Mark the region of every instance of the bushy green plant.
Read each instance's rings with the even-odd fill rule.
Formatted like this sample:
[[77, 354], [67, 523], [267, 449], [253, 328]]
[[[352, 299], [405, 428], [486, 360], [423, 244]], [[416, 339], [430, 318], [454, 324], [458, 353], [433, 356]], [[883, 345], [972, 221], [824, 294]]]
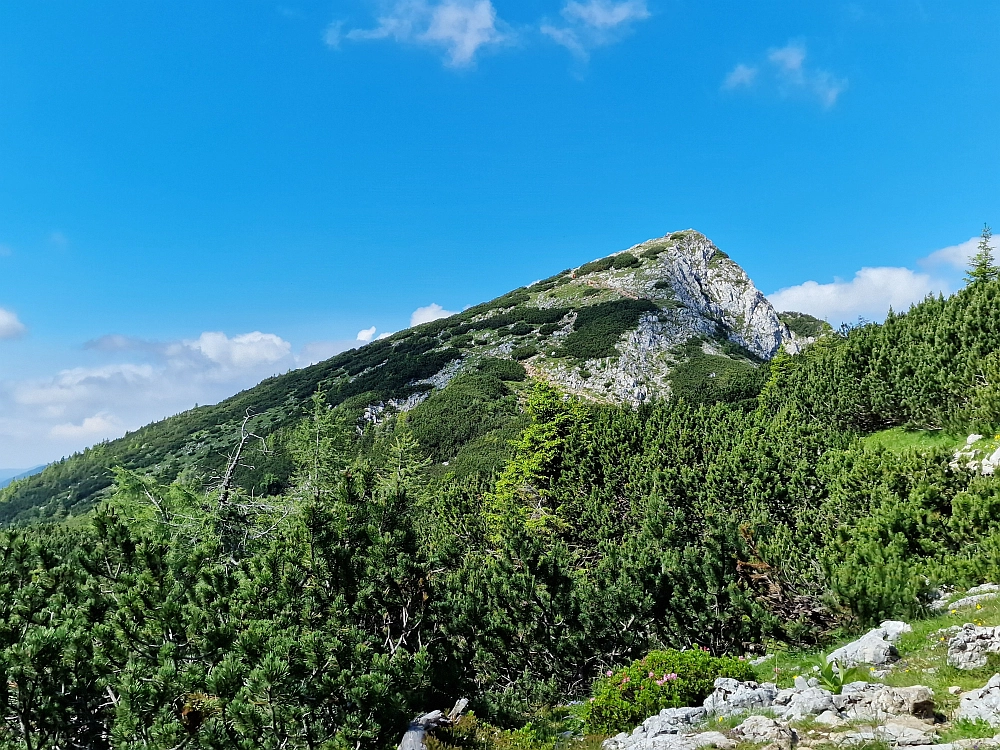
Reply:
[[492, 375], [503, 381], [516, 382], [524, 381], [526, 377], [526, 372], [524, 366], [517, 362], [498, 358], [489, 357], [483, 359], [478, 363], [477, 368], [480, 372], [488, 375]]
[[749, 663], [732, 657], [714, 657], [706, 650], [696, 647], [691, 649], [654, 651], [644, 658], [616, 671], [609, 670], [605, 676], [595, 681], [587, 710], [586, 720], [589, 730], [611, 733], [627, 731], [664, 708], [699, 705], [712, 691], [714, 681], [719, 677], [729, 677], [743, 681], [755, 679], [755, 675]]
[[631, 253], [625, 252], [614, 256], [612, 263], [612, 267], [616, 269], [625, 269], [635, 267], [641, 264], [640, 263], [639, 259]]
[[520, 346], [512, 350], [511, 356], [515, 361], [519, 361], [527, 359], [538, 353], [536, 346], [532, 344]]

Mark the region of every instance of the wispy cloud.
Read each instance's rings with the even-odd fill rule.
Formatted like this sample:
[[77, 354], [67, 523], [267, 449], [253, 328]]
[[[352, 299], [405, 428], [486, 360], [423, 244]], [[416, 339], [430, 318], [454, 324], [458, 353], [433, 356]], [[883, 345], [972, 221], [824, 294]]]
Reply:
[[[351, 40], [391, 40], [402, 43], [444, 48], [447, 64], [456, 67], [472, 66], [480, 50], [506, 42], [511, 37], [507, 25], [499, 19], [491, 0], [441, 0], [435, 3], [424, 0], [396, 0], [387, 6], [377, 18], [375, 27], [366, 29], [352, 29], [342, 35], [340, 26], [336, 27], [335, 44], [328, 40], [328, 45], [337, 46], [342, 36]], [[327, 28], [328, 35], [332, 27]]]
[[377, 330], [375, 326], [371, 326], [371, 327], [367, 329], [363, 329], [357, 333], [356, 341], [370, 342], [374, 336], [376, 331]]
[[342, 37], [342, 29], [345, 23], [341, 20], [336, 20], [329, 24], [324, 31], [323, 36], [323, 40], [326, 45], [333, 49], [339, 49]]
[[411, 314], [410, 323], [410, 327], [414, 326], [454, 315], [456, 311], [449, 311], [445, 309], [437, 303], [432, 303], [429, 305], [418, 308]]
[[562, 22], [558, 24], [543, 22], [540, 27], [541, 32], [582, 60], [587, 60], [592, 49], [617, 42], [630, 31], [635, 23], [651, 17], [645, 0], [589, 0], [585, 2], [570, 0], [561, 9]]
[[723, 84], [723, 88], [730, 90], [739, 88], [752, 86], [756, 80], [759, 72], [757, 67], [746, 65], [740, 62], [726, 77]]
[[806, 65], [807, 51], [805, 43], [792, 41], [783, 47], [769, 49], [764, 62], [755, 64], [738, 63], [726, 76], [722, 84], [724, 91], [751, 87], [763, 78], [783, 95], [807, 95], [818, 100], [822, 107], [829, 109], [834, 106], [842, 93], [847, 90], [848, 80], [828, 71]]
[[0, 340], [16, 338], [24, 334], [26, 330], [26, 328], [14, 312], [0, 308]]
[[812, 281], [779, 290], [768, 297], [775, 309], [804, 312], [837, 324], [863, 317], [870, 320], [882, 320], [890, 308], [898, 312], [904, 311], [930, 294], [942, 293], [947, 294], [957, 289], [962, 282], [961, 275], [977, 248], [979, 238], [973, 238], [965, 242], [937, 250], [916, 261], [921, 271], [903, 267], [865, 267], [856, 272], [850, 280], [839, 279], [826, 283]]

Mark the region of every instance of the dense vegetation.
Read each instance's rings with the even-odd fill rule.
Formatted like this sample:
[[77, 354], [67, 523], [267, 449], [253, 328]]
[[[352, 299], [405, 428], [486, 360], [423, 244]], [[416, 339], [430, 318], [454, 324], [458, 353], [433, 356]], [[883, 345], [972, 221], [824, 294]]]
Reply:
[[[951, 447], [909, 449], [869, 434], [882, 429], [1000, 432], [1000, 280], [986, 257], [966, 288], [949, 299], [933, 298], [885, 321], [828, 335], [800, 355], [737, 364], [741, 370], [681, 381], [674, 399], [636, 409], [582, 402], [525, 376], [524, 368], [508, 360], [485, 360], [410, 412], [360, 420], [357, 405], [336, 371], [388, 366], [387, 347], [406, 347], [403, 369], [448, 351], [427, 341], [468, 321], [441, 321], [365, 352], [366, 367], [353, 358], [333, 360], [292, 418], [271, 421], [265, 450], [252, 455], [255, 468], [206, 488], [184, 476], [146, 475], [123, 466], [114, 474], [115, 492], [83, 524], [24, 526], [0, 534], [0, 745], [21, 748], [378, 748], [394, 744], [411, 715], [469, 696], [479, 722], [515, 728], [561, 701], [594, 697], [591, 730], [606, 731], [634, 707], [625, 676], [644, 665], [664, 702], [703, 692], [711, 674], [742, 674], [740, 656], [761, 651], [764, 643], [820, 644], [839, 632], [891, 617], [919, 617], [939, 583], [966, 585], [1000, 577], [1000, 481], [951, 466]], [[234, 462], [238, 429], [215, 433], [207, 415], [233, 417], [236, 402], [196, 413]], [[287, 479], [262, 492], [257, 476], [264, 466], [286, 466]], [[614, 312], [581, 322], [572, 335], [619, 320]], [[715, 367], [703, 341], [691, 341], [693, 363]], [[644, 314], [638, 305], [620, 315]]]

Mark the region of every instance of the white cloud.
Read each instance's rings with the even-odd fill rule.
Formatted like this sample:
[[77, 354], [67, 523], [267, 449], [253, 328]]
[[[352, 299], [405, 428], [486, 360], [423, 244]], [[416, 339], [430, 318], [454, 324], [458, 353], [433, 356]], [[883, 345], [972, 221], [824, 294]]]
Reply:
[[787, 75], [798, 76], [802, 76], [802, 68], [806, 55], [806, 51], [804, 45], [791, 42], [783, 48], [771, 49], [768, 54], [768, 60]]
[[[968, 268], [971, 258], [976, 254], [981, 238], [975, 237], [961, 243], [943, 248], [918, 261], [922, 266], [932, 269], [942, 267], [948, 267], [964, 271]], [[1000, 250], [1000, 238], [994, 238], [989, 246], [995, 251]]]
[[907, 310], [909, 306], [934, 292], [944, 291], [943, 287], [928, 274], [920, 273], [902, 267], [866, 267], [859, 270], [851, 281], [837, 279], [830, 283], [821, 284], [813, 281], [779, 290], [768, 297], [776, 310], [804, 312], [835, 323], [854, 320], [860, 317], [870, 320], [882, 320], [890, 307], [897, 312]]
[[376, 337], [376, 340], [382, 340], [388, 338], [393, 335], [394, 332], [382, 332], [384, 333], [380, 334]]
[[[963, 275], [981, 240], [976, 236], [964, 242], [937, 250], [916, 261], [922, 272], [903, 267], [868, 267], [860, 269], [850, 281], [837, 279], [829, 283], [809, 282], [779, 290], [767, 297], [778, 311], [788, 310], [804, 312], [829, 321], [834, 325], [862, 317], [869, 320], [883, 320], [890, 306], [897, 312], [903, 312], [929, 294], [948, 294], [963, 285]], [[990, 245], [996, 250], [1000, 245], [996, 239]]]
[[22, 336], [26, 329], [15, 313], [2, 308], [0, 308], [0, 340], [14, 338]]
[[758, 68], [739, 63], [734, 68], [727, 76], [723, 84], [724, 89], [733, 89], [752, 86], [756, 79], [758, 74]]
[[[826, 70], [811, 67], [806, 64], [807, 50], [804, 43], [792, 41], [783, 47], [770, 49], [767, 53], [764, 68], [771, 73], [768, 78], [772, 87], [776, 88], [782, 95], [807, 95], [818, 100], [823, 107], [828, 109], [834, 106], [840, 96], [848, 87], [848, 79], [839, 77]], [[739, 63], [724, 79], [722, 89], [733, 90], [740, 88], [748, 88], [760, 78], [761, 67]]]
[[559, 26], [543, 22], [540, 27], [541, 32], [582, 60], [586, 60], [591, 49], [617, 42], [630, 31], [634, 23], [651, 17], [645, 0], [589, 0], [585, 2], [570, 0], [562, 7], [561, 14], [565, 23]]
[[320, 360], [349, 347], [352, 342], [315, 342], [294, 356], [289, 343], [277, 335], [256, 331], [232, 336], [219, 332], [206, 332], [193, 339], [170, 342], [156, 342], [115, 335], [103, 337], [84, 345], [86, 358], [101, 360], [93, 364], [65, 368], [51, 376], [20, 380], [0, 380], [0, 454], [17, 465], [35, 465], [81, 449], [101, 439], [117, 437], [129, 430], [192, 407], [196, 403], [214, 403], [260, 382], [263, 378]]
[[[397, 42], [442, 47], [446, 51], [448, 64], [455, 67], [472, 66], [476, 55], [481, 49], [503, 43], [511, 37], [504, 24], [498, 17], [491, 0], [441, 0], [435, 3], [424, 0], [394, 0], [377, 19], [377, 25], [370, 29], [352, 29], [344, 36], [352, 40], [374, 40], [391, 39]], [[337, 39], [339, 44], [340, 30], [338, 26]]]
[[242, 370], [255, 368], [259, 366], [272, 364], [287, 357], [291, 351], [291, 344], [276, 335], [255, 331], [229, 338], [223, 332], [204, 332], [198, 339], [182, 342], [182, 346], [201, 353], [214, 363], [228, 369]]
[[358, 341], [367, 342], [371, 341], [376, 331], [377, 330], [375, 326], [371, 326], [371, 327], [367, 329], [363, 329], [357, 333], [357, 337], [356, 337]]
[[410, 327], [414, 326], [454, 315], [457, 312], [446, 310], [436, 303], [433, 303], [427, 306], [418, 308], [411, 314], [410, 323]]
[[337, 20], [330, 23], [324, 31], [323, 38], [324, 43], [329, 47], [333, 49], [339, 49], [342, 35], [342, 28], [345, 22]]
[[111, 438], [119, 435], [123, 431], [121, 422], [113, 415], [103, 412], [92, 416], [84, 418], [80, 424], [75, 424], [71, 422], [55, 425], [49, 430], [49, 434], [54, 438], [95, 441]]

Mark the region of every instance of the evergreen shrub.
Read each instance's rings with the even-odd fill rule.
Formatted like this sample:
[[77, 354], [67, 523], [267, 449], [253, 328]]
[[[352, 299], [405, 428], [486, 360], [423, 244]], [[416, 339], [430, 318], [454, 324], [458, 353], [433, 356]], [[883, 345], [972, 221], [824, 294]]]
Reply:
[[625, 269], [635, 267], [641, 264], [639, 260], [634, 254], [627, 252], [614, 256], [612, 263], [612, 267], [616, 269]]
[[537, 354], [537, 348], [533, 345], [527, 345], [514, 348], [511, 353], [512, 360], [519, 361], [527, 359]]
[[756, 679], [753, 670], [748, 662], [730, 657], [714, 657], [707, 651], [696, 647], [685, 651], [672, 650], [654, 651], [631, 665], [596, 680], [592, 689], [592, 697], [587, 707], [586, 723], [590, 731], [612, 733], [630, 730], [650, 716], [665, 708], [700, 705], [712, 691], [714, 681], [721, 676], [743, 681]]

